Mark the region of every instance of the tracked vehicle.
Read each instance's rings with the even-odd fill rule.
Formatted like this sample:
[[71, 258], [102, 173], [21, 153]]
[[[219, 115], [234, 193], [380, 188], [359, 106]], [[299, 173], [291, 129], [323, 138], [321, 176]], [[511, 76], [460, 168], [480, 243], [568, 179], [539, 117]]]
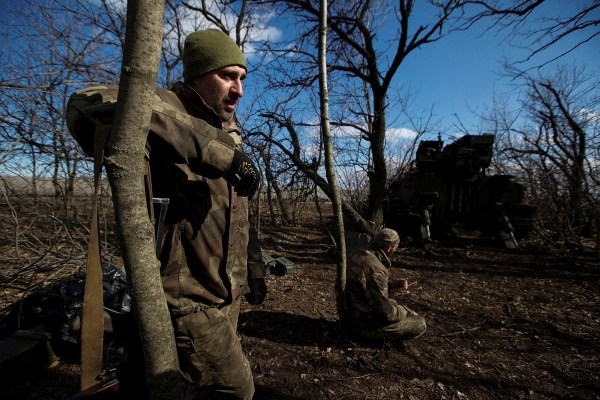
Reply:
[[466, 135], [445, 146], [441, 139], [421, 141], [416, 153], [416, 157], [408, 170], [400, 174], [391, 182], [384, 205], [384, 217], [386, 226], [390, 227], [420, 243], [453, 238], [458, 239], [470, 239], [493, 240], [508, 248], [518, 247], [518, 241], [531, 230], [534, 207], [524, 202], [524, 186], [513, 180], [511, 175], [487, 174], [486, 170], [490, 165], [493, 153], [494, 135]]

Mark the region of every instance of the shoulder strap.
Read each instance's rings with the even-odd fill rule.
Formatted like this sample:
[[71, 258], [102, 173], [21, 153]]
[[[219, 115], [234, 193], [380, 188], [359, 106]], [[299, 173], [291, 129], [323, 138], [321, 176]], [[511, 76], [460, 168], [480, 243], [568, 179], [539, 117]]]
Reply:
[[103, 274], [101, 265], [98, 218], [98, 203], [100, 179], [105, 146], [111, 126], [99, 123], [95, 127], [94, 142], [94, 190], [92, 202], [91, 225], [88, 246], [87, 267], [82, 310], [81, 362], [81, 378], [80, 387], [83, 391], [99, 383], [97, 379], [102, 373], [103, 339], [104, 327], [103, 294]]

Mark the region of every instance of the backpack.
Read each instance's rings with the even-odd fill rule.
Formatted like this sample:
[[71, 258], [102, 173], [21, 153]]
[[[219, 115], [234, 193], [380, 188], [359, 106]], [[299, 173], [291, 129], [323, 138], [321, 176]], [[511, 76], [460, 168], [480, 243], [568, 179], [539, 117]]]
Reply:
[[77, 91], [71, 95], [67, 104], [65, 116], [68, 130], [83, 150], [84, 154], [91, 157], [94, 153], [94, 134], [103, 127], [109, 130], [112, 123], [117, 101], [118, 89], [105, 86], [93, 86]]
[[[118, 92], [117, 88], [100, 85], [82, 89], [72, 94], [67, 103], [65, 116], [68, 130], [87, 156], [93, 156], [94, 136], [98, 129], [109, 131], [112, 125], [117, 102]], [[184, 105], [174, 92], [156, 88], [152, 106], [153, 113], [148, 130], [159, 135], [172, 130], [178, 131], [185, 135], [198, 135], [203, 137], [207, 140], [216, 139], [216, 143], [221, 143], [224, 152], [233, 152], [232, 148], [239, 143], [228, 134], [218, 129], [212, 128], [211, 132], [206, 132], [207, 124], [204, 120], [191, 116]]]

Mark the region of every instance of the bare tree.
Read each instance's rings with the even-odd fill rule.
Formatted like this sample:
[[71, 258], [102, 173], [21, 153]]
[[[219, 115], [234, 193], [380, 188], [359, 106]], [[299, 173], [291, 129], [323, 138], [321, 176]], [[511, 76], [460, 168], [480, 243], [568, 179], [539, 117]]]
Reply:
[[561, 65], [551, 74], [524, 74], [519, 71], [515, 72], [526, 88], [520, 118], [512, 117], [500, 108], [492, 119], [502, 143], [502, 154], [528, 184], [533, 201], [539, 205], [539, 216], [542, 232], [552, 232], [555, 240], [560, 238], [568, 243], [573, 242], [580, 246], [582, 237], [590, 237], [600, 201], [599, 171], [597, 163], [600, 145], [600, 122], [597, 111], [600, 107], [600, 95], [597, 90], [598, 82], [594, 75], [579, 67]]
[[[550, 2], [543, 0], [530, 0], [505, 2], [494, 0], [482, 1], [473, 1], [482, 7], [482, 11], [471, 17], [467, 18], [462, 28], [466, 29], [486, 18], [490, 22], [489, 29], [496, 29], [507, 34], [507, 39], [515, 42], [519, 48], [528, 48], [529, 54], [523, 59], [510, 61], [514, 65], [519, 65], [537, 58], [536, 68], [552, 63], [581, 46], [592, 41], [600, 35], [598, 28], [600, 21], [597, 11], [600, 7], [600, 0], [585, 0], [569, 3], [567, 7], [563, 7], [560, 15], [552, 15], [543, 11], [545, 6]], [[555, 56], [547, 55], [551, 49], [555, 48], [560, 44], [573, 37], [577, 38], [572, 45], [567, 46]]]
[[[277, 166], [282, 164], [276, 159], [278, 158], [272, 156], [272, 144], [267, 140], [259, 151], [258, 151], [264, 165], [264, 173], [267, 185], [266, 190], [267, 203], [269, 208], [272, 223], [277, 224], [276, 218], [275, 205], [276, 203], [278, 207], [281, 215], [281, 218], [286, 225], [292, 225], [294, 222], [288, 210], [288, 204], [284, 196], [282, 189], [279, 185], [280, 180], [277, 178], [286, 172], [286, 168], [278, 168]], [[268, 136], [272, 135], [273, 129], [270, 124], [265, 124], [269, 131]], [[275, 199], [273, 199], [273, 194], [275, 194]]]
[[114, 198], [116, 219], [134, 313], [144, 356], [149, 396], [153, 399], [179, 398], [177, 389], [180, 379], [173, 330], [161, 282], [159, 264], [156, 258], [152, 222], [149, 217], [144, 176], [145, 170], [145, 144], [151, 118], [153, 99], [156, 83], [161, 42], [164, 3], [160, 1], [134, 0], [128, 2], [127, 21], [127, 35], [125, 43], [118, 103], [114, 122], [106, 153], [106, 165]]
[[[336, 146], [337, 151], [336, 168], [344, 168], [342, 161], [344, 155], [352, 156], [365, 153], [362, 164], [368, 165], [369, 177], [369, 199], [365, 210], [353, 210], [349, 203], [344, 204], [345, 215], [362, 230], [371, 230], [382, 223], [382, 203], [385, 196], [386, 172], [384, 153], [386, 93], [401, 60], [407, 53], [407, 35], [400, 39], [397, 51], [391, 56], [392, 62], [384, 62], [384, 67], [378, 64], [381, 55], [375, 47], [374, 38], [380, 26], [376, 19], [390, 10], [385, 7], [380, 8], [371, 2], [349, 2], [342, 4], [334, 3], [330, 6], [328, 24], [332, 34], [328, 51], [331, 58], [328, 67], [331, 72], [332, 126], [337, 132]], [[286, 11], [292, 11], [304, 29], [293, 45], [286, 50], [273, 50], [275, 54], [279, 53], [294, 60], [291, 64], [280, 58], [276, 65], [280, 79], [273, 82], [272, 87], [286, 88], [301, 87], [309, 92], [317, 77], [316, 70], [317, 60], [311, 53], [310, 45], [317, 40], [319, 9], [307, 1], [283, 1]], [[313, 157], [303, 157], [296, 129], [303, 126], [310, 128], [312, 124], [299, 121], [294, 108], [304, 106], [306, 97], [297, 96], [295, 105], [289, 101], [283, 114], [263, 113], [285, 126], [288, 133], [296, 132], [294, 136], [290, 136], [294, 149], [294, 167], [304, 171], [308, 171]], [[354, 138], [346, 139], [340, 134], [345, 131], [354, 132]], [[413, 10], [404, 10], [402, 1], [400, 8], [405, 14], [398, 19], [408, 17]], [[355, 151], [338, 152], [344, 145]], [[428, 35], [432, 35], [438, 31], [431, 27]], [[317, 176], [317, 185], [324, 179]], [[347, 84], [341, 84], [342, 80], [348, 80]], [[311, 175], [316, 176], [316, 172], [312, 171]], [[354, 87], [349, 86], [354, 82]]]
[[335, 170], [333, 146], [329, 123], [329, 105], [327, 71], [327, 27], [328, 4], [327, 0], [321, 0], [319, 14], [319, 44], [318, 48], [319, 70], [319, 87], [321, 111], [321, 130], [324, 144], [325, 156], [325, 164], [328, 182], [332, 196], [333, 210], [334, 219], [338, 228], [336, 233], [338, 262], [336, 278], [336, 294], [338, 315], [345, 315], [346, 266], [346, 249], [344, 223], [340, 198], [341, 198], [337, 183], [337, 179]]
[[[508, 23], [538, 7], [543, 1], [508, 2], [506, 7], [499, 9], [494, 1], [424, 1], [418, 4], [430, 17], [428, 22], [413, 26], [418, 2], [402, 0], [398, 2], [349, 1], [331, 3], [327, 22], [331, 33], [328, 45], [330, 81], [331, 123], [336, 151], [336, 168], [343, 171], [361, 168], [367, 179], [368, 198], [363, 209], [354, 209], [350, 203], [344, 203], [344, 212], [349, 221], [364, 231], [373, 231], [383, 224], [383, 205], [389, 180], [385, 145], [390, 121], [397, 104], [395, 99], [403, 96], [390, 96], [400, 66], [416, 49], [442, 39], [457, 30], [467, 29], [479, 22], [500, 15]], [[294, 167], [301, 171], [308, 171], [312, 157], [303, 157], [303, 146], [310, 145], [305, 139], [315, 127], [309, 108], [317, 80], [317, 60], [311, 48], [317, 37], [319, 11], [313, 2], [304, 0], [272, 1], [265, 0], [260, 2], [281, 9], [281, 15], [293, 15], [300, 34], [290, 42], [277, 47], [265, 42], [264, 50], [273, 56], [270, 67], [275, 72], [269, 76], [269, 88], [282, 93], [280, 98], [288, 98], [278, 112], [266, 111], [261, 114], [278, 122], [283, 129], [280, 135], [267, 139], [287, 144], [282, 147], [292, 148]], [[312, 172], [317, 186], [323, 178]], [[297, 94], [299, 87], [305, 92], [301, 95]]]

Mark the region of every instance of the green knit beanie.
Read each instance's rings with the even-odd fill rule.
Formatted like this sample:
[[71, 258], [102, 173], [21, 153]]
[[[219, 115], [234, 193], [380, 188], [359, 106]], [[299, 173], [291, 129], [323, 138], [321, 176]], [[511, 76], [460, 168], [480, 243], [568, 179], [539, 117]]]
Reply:
[[183, 57], [183, 73], [184, 81], [188, 82], [194, 78], [216, 70], [220, 68], [232, 65], [238, 65], [246, 68], [246, 60], [241, 50], [233, 40], [226, 34], [222, 31], [215, 29], [208, 29], [194, 32], [187, 36], [184, 46]]

